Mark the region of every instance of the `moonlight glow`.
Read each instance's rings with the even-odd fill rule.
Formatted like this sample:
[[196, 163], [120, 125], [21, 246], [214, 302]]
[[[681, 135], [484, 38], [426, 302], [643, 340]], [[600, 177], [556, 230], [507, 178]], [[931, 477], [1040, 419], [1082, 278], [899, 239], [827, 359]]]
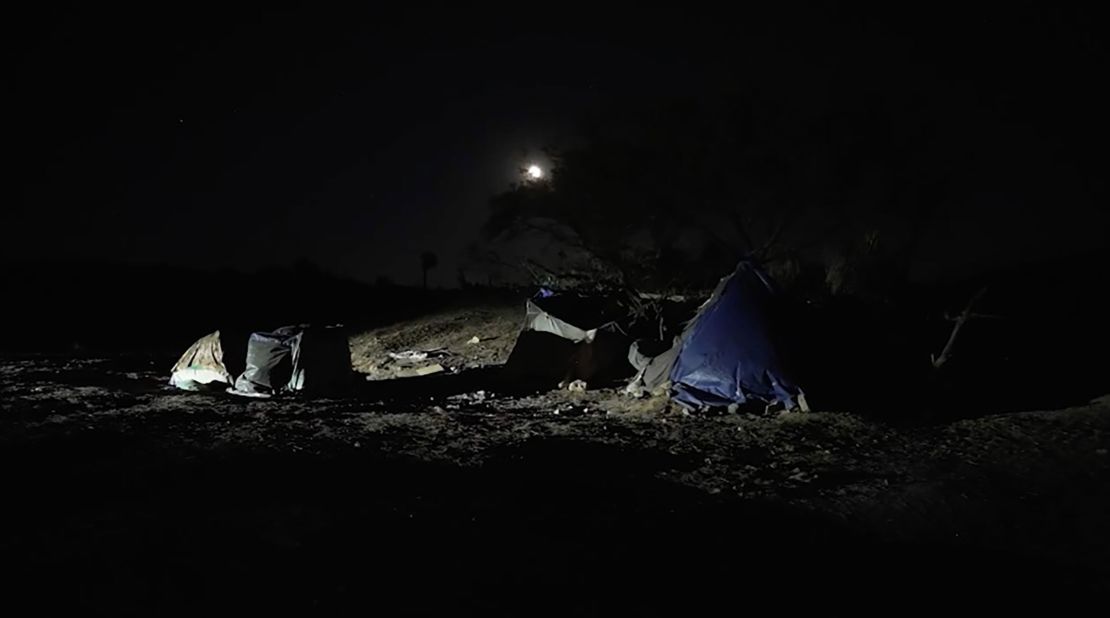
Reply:
[[543, 178], [544, 173], [542, 169], [537, 165], [532, 164], [528, 167], [526, 171], [528, 178], [534, 180], [538, 180]]

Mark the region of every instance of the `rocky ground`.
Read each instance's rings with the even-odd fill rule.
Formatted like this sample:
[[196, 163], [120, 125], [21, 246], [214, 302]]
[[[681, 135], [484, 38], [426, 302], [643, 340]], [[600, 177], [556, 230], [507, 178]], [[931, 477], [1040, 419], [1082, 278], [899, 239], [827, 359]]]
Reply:
[[[0, 362], [0, 455], [6, 477], [0, 551], [6, 564], [9, 599], [117, 615], [247, 609], [508, 614], [675, 613], [772, 601], [776, 607], [882, 604], [890, 597], [922, 603], [971, 597], [995, 605], [1039, 598], [1071, 603], [1110, 584], [1110, 454], [1110, 398], [1076, 408], [979, 417], [941, 425], [895, 426], [840, 411], [777, 415], [687, 415], [659, 400], [627, 398], [614, 389], [529, 393], [506, 388], [495, 367], [509, 352], [515, 312], [507, 308], [434, 317], [365, 333], [351, 340], [355, 365], [372, 379], [357, 397], [329, 400], [246, 400], [171, 390], [165, 383], [169, 359], [10, 357]], [[439, 348], [441, 373], [390, 380], [388, 353]]]

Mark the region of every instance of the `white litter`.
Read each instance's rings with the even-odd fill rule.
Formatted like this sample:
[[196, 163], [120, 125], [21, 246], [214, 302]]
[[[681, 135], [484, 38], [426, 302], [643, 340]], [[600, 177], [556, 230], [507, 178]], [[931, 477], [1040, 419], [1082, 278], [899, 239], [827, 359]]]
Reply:
[[416, 368], [414, 373], [419, 376], [429, 375], [442, 372], [446, 369], [441, 365], [437, 363], [424, 367]]

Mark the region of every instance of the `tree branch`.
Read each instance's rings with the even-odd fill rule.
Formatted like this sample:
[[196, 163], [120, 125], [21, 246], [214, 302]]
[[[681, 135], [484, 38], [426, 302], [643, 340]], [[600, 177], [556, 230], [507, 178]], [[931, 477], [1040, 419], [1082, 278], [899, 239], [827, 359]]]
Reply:
[[938, 370], [950, 359], [955, 342], [959, 333], [966, 322], [974, 317], [972, 311], [975, 304], [986, 292], [986, 288], [982, 288], [972, 297], [961, 314], [955, 321], [953, 328], [947, 341], [939, 356], [931, 355], [931, 362], [934, 369]]

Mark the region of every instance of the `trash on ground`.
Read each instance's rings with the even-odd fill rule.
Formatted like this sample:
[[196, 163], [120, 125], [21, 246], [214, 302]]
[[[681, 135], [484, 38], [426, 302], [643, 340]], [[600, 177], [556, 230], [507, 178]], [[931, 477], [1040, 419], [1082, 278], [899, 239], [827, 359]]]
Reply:
[[415, 369], [414, 373], [419, 376], [429, 375], [442, 372], [446, 369], [440, 364], [436, 363], [431, 365], [426, 366]]
[[470, 393], [462, 393], [448, 397], [449, 400], [454, 401], [464, 401], [472, 403], [479, 403], [485, 401], [487, 398], [487, 392], [482, 390]]

